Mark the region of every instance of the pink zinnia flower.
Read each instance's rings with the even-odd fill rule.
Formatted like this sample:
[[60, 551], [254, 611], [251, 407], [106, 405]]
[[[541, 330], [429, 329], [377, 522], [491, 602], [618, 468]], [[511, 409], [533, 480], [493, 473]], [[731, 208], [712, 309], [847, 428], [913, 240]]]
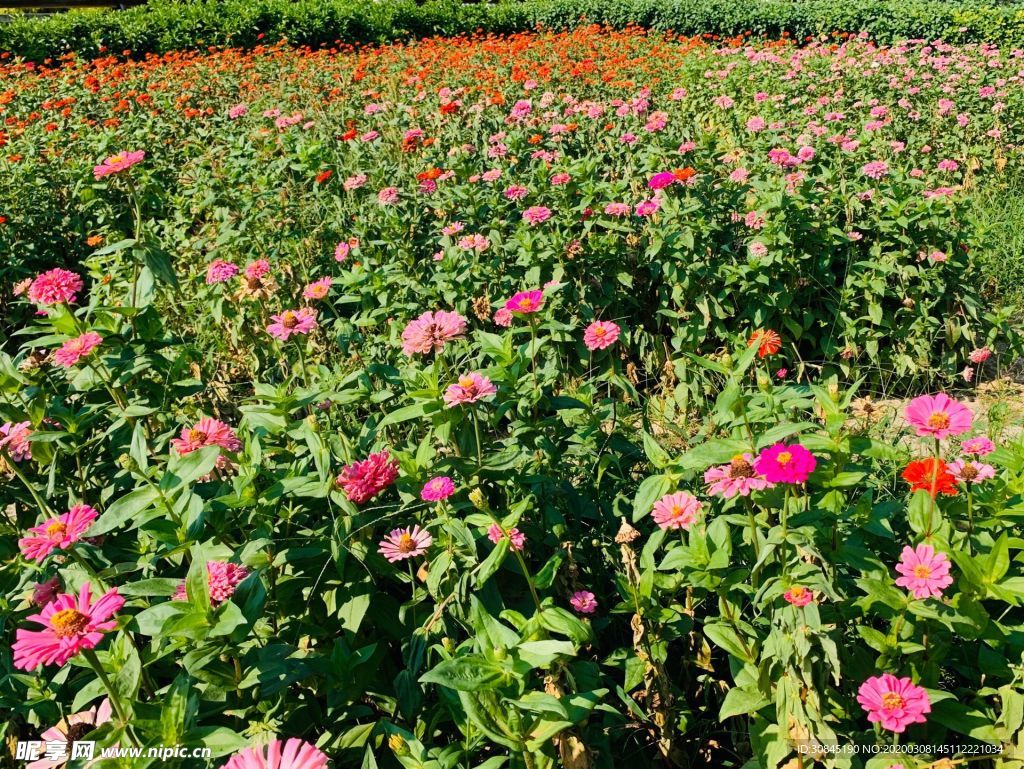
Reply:
[[943, 392], [934, 396], [924, 395], [913, 399], [905, 409], [905, 418], [915, 429], [919, 437], [933, 437], [940, 440], [953, 435], [959, 435], [970, 430], [974, 417], [968, 407], [950, 398]]
[[379, 544], [379, 552], [391, 563], [415, 557], [425, 553], [433, 541], [432, 536], [417, 525], [410, 530], [409, 528], [392, 530]]
[[513, 313], [528, 314], [539, 311], [543, 305], [544, 299], [543, 291], [539, 289], [519, 292], [506, 301], [505, 308]]
[[356, 504], [365, 503], [393, 483], [398, 476], [398, 464], [390, 456], [389, 452], [385, 450], [371, 455], [364, 460], [355, 462], [344, 467], [336, 480], [348, 499]]
[[427, 354], [433, 351], [440, 351], [446, 343], [465, 334], [468, 319], [458, 313], [440, 310], [435, 312], [426, 312], [408, 324], [402, 332], [402, 345], [403, 353], [409, 356], [416, 354]]
[[328, 276], [317, 280], [306, 285], [303, 291], [303, 298], [310, 300], [320, 300], [325, 299], [328, 295], [333, 282], [332, 278]]
[[226, 282], [234, 277], [239, 271], [238, 265], [220, 259], [216, 259], [209, 265], [206, 275], [206, 283], [209, 285]]
[[996, 474], [995, 468], [989, 464], [962, 459], [959, 459], [948, 464], [947, 469], [950, 474], [960, 482], [967, 483], [979, 483], [994, 478]]
[[792, 605], [799, 607], [803, 607], [809, 604], [813, 601], [813, 591], [798, 585], [793, 586], [783, 594], [783, 598]]
[[313, 745], [298, 738], [290, 738], [286, 742], [276, 739], [265, 746], [256, 746], [247, 748], [233, 755], [222, 769], [328, 769], [328, 757]]
[[569, 603], [576, 611], [582, 614], [593, 614], [596, 610], [598, 605], [594, 593], [587, 591], [577, 591], [571, 597]]
[[470, 403], [474, 403], [492, 396], [497, 393], [497, 388], [488, 378], [474, 372], [461, 376], [458, 381], [447, 388], [443, 396], [444, 401], [448, 407]]
[[670, 172], [660, 172], [651, 177], [648, 183], [648, 187], [653, 190], [658, 190], [666, 188], [676, 182], [676, 177]]
[[67, 341], [57, 350], [53, 354], [52, 358], [55, 364], [68, 368], [74, 366], [82, 358], [90, 354], [102, 341], [100, 334], [90, 331]]
[[454, 483], [450, 477], [444, 476], [431, 478], [424, 486], [421, 492], [421, 499], [428, 501], [440, 501], [446, 499], [455, 493], [456, 488]]
[[918, 600], [930, 597], [939, 598], [945, 588], [952, 584], [953, 580], [950, 574], [950, 561], [944, 553], [936, 552], [932, 546], [920, 543], [915, 549], [905, 545], [902, 551], [900, 563], [895, 568], [902, 576], [896, 579], [896, 585], [907, 588]]
[[983, 347], [974, 350], [969, 354], [969, 358], [972, 363], [979, 364], [983, 363], [988, 360], [991, 355], [991, 350], [987, 347]]
[[19, 540], [18, 544], [23, 556], [41, 563], [54, 549], [67, 550], [72, 544], [78, 541], [98, 516], [97, 511], [89, 505], [74, 505], [67, 513], [46, 520], [41, 524], [28, 530], [33, 536], [28, 536]]
[[237, 119], [247, 114], [248, 108], [245, 104], [239, 103], [229, 108], [228, 113], [229, 118], [233, 120]]
[[55, 268], [40, 274], [33, 280], [28, 289], [28, 297], [33, 303], [41, 305], [49, 305], [65, 303], [69, 304], [75, 302], [78, 292], [85, 288], [82, 278], [73, 272], [59, 268]]
[[253, 279], [258, 279], [263, 277], [271, 272], [271, 267], [268, 259], [259, 259], [252, 262], [248, 263], [244, 269], [244, 274], [246, 278]]
[[388, 187], [381, 190], [378, 194], [378, 202], [383, 205], [389, 205], [397, 203], [399, 199], [399, 192], [397, 188], [393, 187]]
[[696, 520], [703, 504], [692, 495], [685, 492], [678, 492], [664, 496], [653, 505], [653, 520], [663, 529], [688, 529]]
[[817, 461], [813, 454], [800, 444], [787, 445], [782, 443], [777, 443], [772, 446], [761, 451], [754, 465], [754, 469], [770, 483], [789, 483], [794, 484], [803, 483], [815, 469]]
[[278, 315], [271, 316], [274, 322], [266, 327], [266, 331], [272, 336], [284, 341], [294, 335], [299, 334], [303, 335], [307, 334], [318, 326], [316, 310], [308, 307], [304, 307], [296, 310], [287, 310]]
[[42, 733], [41, 740], [45, 743], [62, 743], [68, 746], [64, 752], [54, 760], [43, 758], [25, 765], [25, 769], [57, 769], [67, 764], [71, 745], [87, 735], [103, 724], [111, 720], [112, 714], [112, 707], [109, 699], [104, 698], [99, 704], [87, 710], [68, 716]]
[[216, 445], [230, 452], [238, 452], [242, 447], [242, 443], [232, 428], [222, 421], [209, 417], [202, 417], [192, 427], [183, 429], [180, 438], [173, 438], [170, 442], [178, 454], [183, 456], [204, 447]]
[[493, 319], [496, 325], [506, 328], [512, 325], [513, 313], [505, 307], [504, 307], [497, 310], [494, 314]]
[[910, 724], [927, 722], [925, 716], [930, 712], [931, 706], [927, 693], [924, 689], [913, 684], [909, 677], [897, 678], [888, 672], [868, 679], [859, 688], [857, 700], [868, 713], [868, 720], [872, 723], [880, 723], [881, 728], [901, 734]]
[[537, 225], [549, 219], [551, 215], [551, 210], [543, 206], [535, 206], [527, 209], [523, 212], [522, 217], [525, 221], [532, 225]]
[[[209, 594], [211, 605], [216, 606], [229, 599], [233, 595], [238, 585], [251, 573], [244, 567], [233, 563], [221, 561], [208, 561], [207, 566], [207, 571]], [[181, 601], [187, 600], [187, 589], [184, 581], [178, 585], [172, 600]]]
[[114, 587], [92, 604], [90, 584], [82, 585], [78, 597], [63, 593], [43, 608], [39, 614], [31, 615], [25, 619], [43, 625], [43, 630], [18, 629], [13, 647], [15, 667], [24, 670], [31, 670], [41, 665], [62, 665], [84, 649], [93, 649], [102, 639], [103, 633], [115, 629], [117, 622], [109, 619], [124, 605], [124, 600]]
[[764, 478], [759, 476], [755, 470], [753, 464], [754, 460], [751, 454], [746, 453], [734, 457], [730, 463], [708, 469], [704, 475], [704, 481], [708, 484], [707, 493], [713, 495], [720, 495], [728, 500], [738, 494], [745, 497], [753, 491], [765, 489], [772, 485]]
[[620, 334], [620, 328], [617, 324], [607, 321], [595, 321], [588, 326], [584, 333], [584, 343], [588, 350], [592, 351], [608, 348], [616, 342]]
[[0, 426], [0, 449], [3, 449], [11, 460], [19, 462], [32, 458], [29, 437], [32, 433], [30, 421], [15, 423], [8, 422]]
[[873, 161], [866, 164], [862, 167], [862, 173], [872, 179], [878, 180], [885, 176], [889, 170], [888, 164], [884, 161]]
[[123, 152], [107, 157], [101, 164], [94, 167], [93, 171], [95, 179], [98, 180], [110, 175], [124, 171], [145, 159], [145, 152], [140, 150], [138, 151]]
[[514, 551], [522, 551], [525, 545], [526, 538], [524, 534], [514, 527], [505, 532], [498, 524], [493, 524], [488, 528], [487, 535], [492, 543], [497, 544], [507, 537], [510, 544], [510, 548]]
[[963, 441], [961, 445], [961, 451], [967, 454], [973, 454], [979, 456], [984, 456], [995, 451], [995, 444], [988, 438], [984, 436], [980, 436]]

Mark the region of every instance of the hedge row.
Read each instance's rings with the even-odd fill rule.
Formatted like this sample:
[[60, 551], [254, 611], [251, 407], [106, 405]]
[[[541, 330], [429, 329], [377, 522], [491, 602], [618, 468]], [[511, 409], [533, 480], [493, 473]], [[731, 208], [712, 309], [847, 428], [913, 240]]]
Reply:
[[957, 3], [932, 0], [503, 0], [489, 4], [469, 4], [447, 0], [434, 0], [421, 4], [406, 0], [368, 2], [361, 0], [153, 0], [147, 5], [124, 11], [94, 12], [82, 11], [46, 18], [20, 18], [0, 26], [0, 49], [36, 62], [72, 51], [90, 58], [106, 52], [156, 53], [214, 45], [252, 46], [261, 41], [286, 39], [297, 45], [375, 42], [421, 36], [458, 34], [481, 30], [503, 34], [542, 26], [562, 29], [579, 24], [581, 19], [621, 27], [631, 23], [657, 29], [671, 29], [683, 34], [755, 35], [778, 36], [785, 32], [799, 39], [835, 31], [866, 32], [881, 43], [910, 38], [944, 39], [951, 42], [982, 41], [1011, 46], [1024, 46], [1024, 7], [976, 0]]

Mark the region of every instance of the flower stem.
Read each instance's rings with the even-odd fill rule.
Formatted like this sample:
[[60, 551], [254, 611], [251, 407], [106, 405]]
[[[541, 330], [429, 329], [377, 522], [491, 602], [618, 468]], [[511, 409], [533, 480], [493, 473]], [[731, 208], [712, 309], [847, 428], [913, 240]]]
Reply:
[[92, 649], [83, 649], [82, 654], [86, 661], [99, 678], [107, 692], [111, 704], [124, 730], [126, 735], [133, 745], [138, 745], [137, 741], [128, 729], [129, 720], [125, 709], [117, 692]]

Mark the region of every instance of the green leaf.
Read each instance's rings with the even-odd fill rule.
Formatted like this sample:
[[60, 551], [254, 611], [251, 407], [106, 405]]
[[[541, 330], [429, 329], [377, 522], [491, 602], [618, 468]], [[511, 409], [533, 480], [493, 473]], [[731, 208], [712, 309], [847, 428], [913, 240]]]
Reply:
[[500, 665], [477, 655], [467, 655], [442, 662], [419, 678], [421, 683], [436, 684], [460, 691], [471, 692], [488, 690], [504, 682], [506, 677], [506, 670]]
[[[89, 531], [89, 536], [97, 536], [111, 531], [133, 518], [138, 519], [141, 513], [149, 509], [159, 498], [159, 493], [155, 488], [147, 486], [130, 493], [120, 498], [110, 505], [106, 510], [94, 523]], [[134, 521], [129, 530], [137, 527], [142, 522], [141, 519]]]
[[755, 684], [746, 684], [746, 685], [734, 687], [727, 692], [719, 713], [719, 720], [723, 721], [728, 718], [753, 713], [770, 704], [769, 700], [760, 693]]

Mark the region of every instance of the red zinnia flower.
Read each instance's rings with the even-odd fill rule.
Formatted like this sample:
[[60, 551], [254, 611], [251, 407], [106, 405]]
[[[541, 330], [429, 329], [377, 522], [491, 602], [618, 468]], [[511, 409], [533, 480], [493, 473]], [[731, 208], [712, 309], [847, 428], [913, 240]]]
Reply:
[[925, 490], [934, 498], [939, 494], [954, 495], [958, 494], [957, 480], [948, 470], [946, 463], [940, 459], [932, 457], [926, 459], [911, 461], [902, 473], [902, 478], [910, 484], [912, 491]]
[[325, 182], [330, 178], [332, 174], [332, 170], [326, 170], [319, 173], [316, 177], [316, 183], [321, 184]]
[[769, 329], [757, 329], [750, 337], [748, 341], [748, 346], [758, 345], [758, 358], [765, 358], [775, 354], [781, 349], [781, 338], [777, 332]]

